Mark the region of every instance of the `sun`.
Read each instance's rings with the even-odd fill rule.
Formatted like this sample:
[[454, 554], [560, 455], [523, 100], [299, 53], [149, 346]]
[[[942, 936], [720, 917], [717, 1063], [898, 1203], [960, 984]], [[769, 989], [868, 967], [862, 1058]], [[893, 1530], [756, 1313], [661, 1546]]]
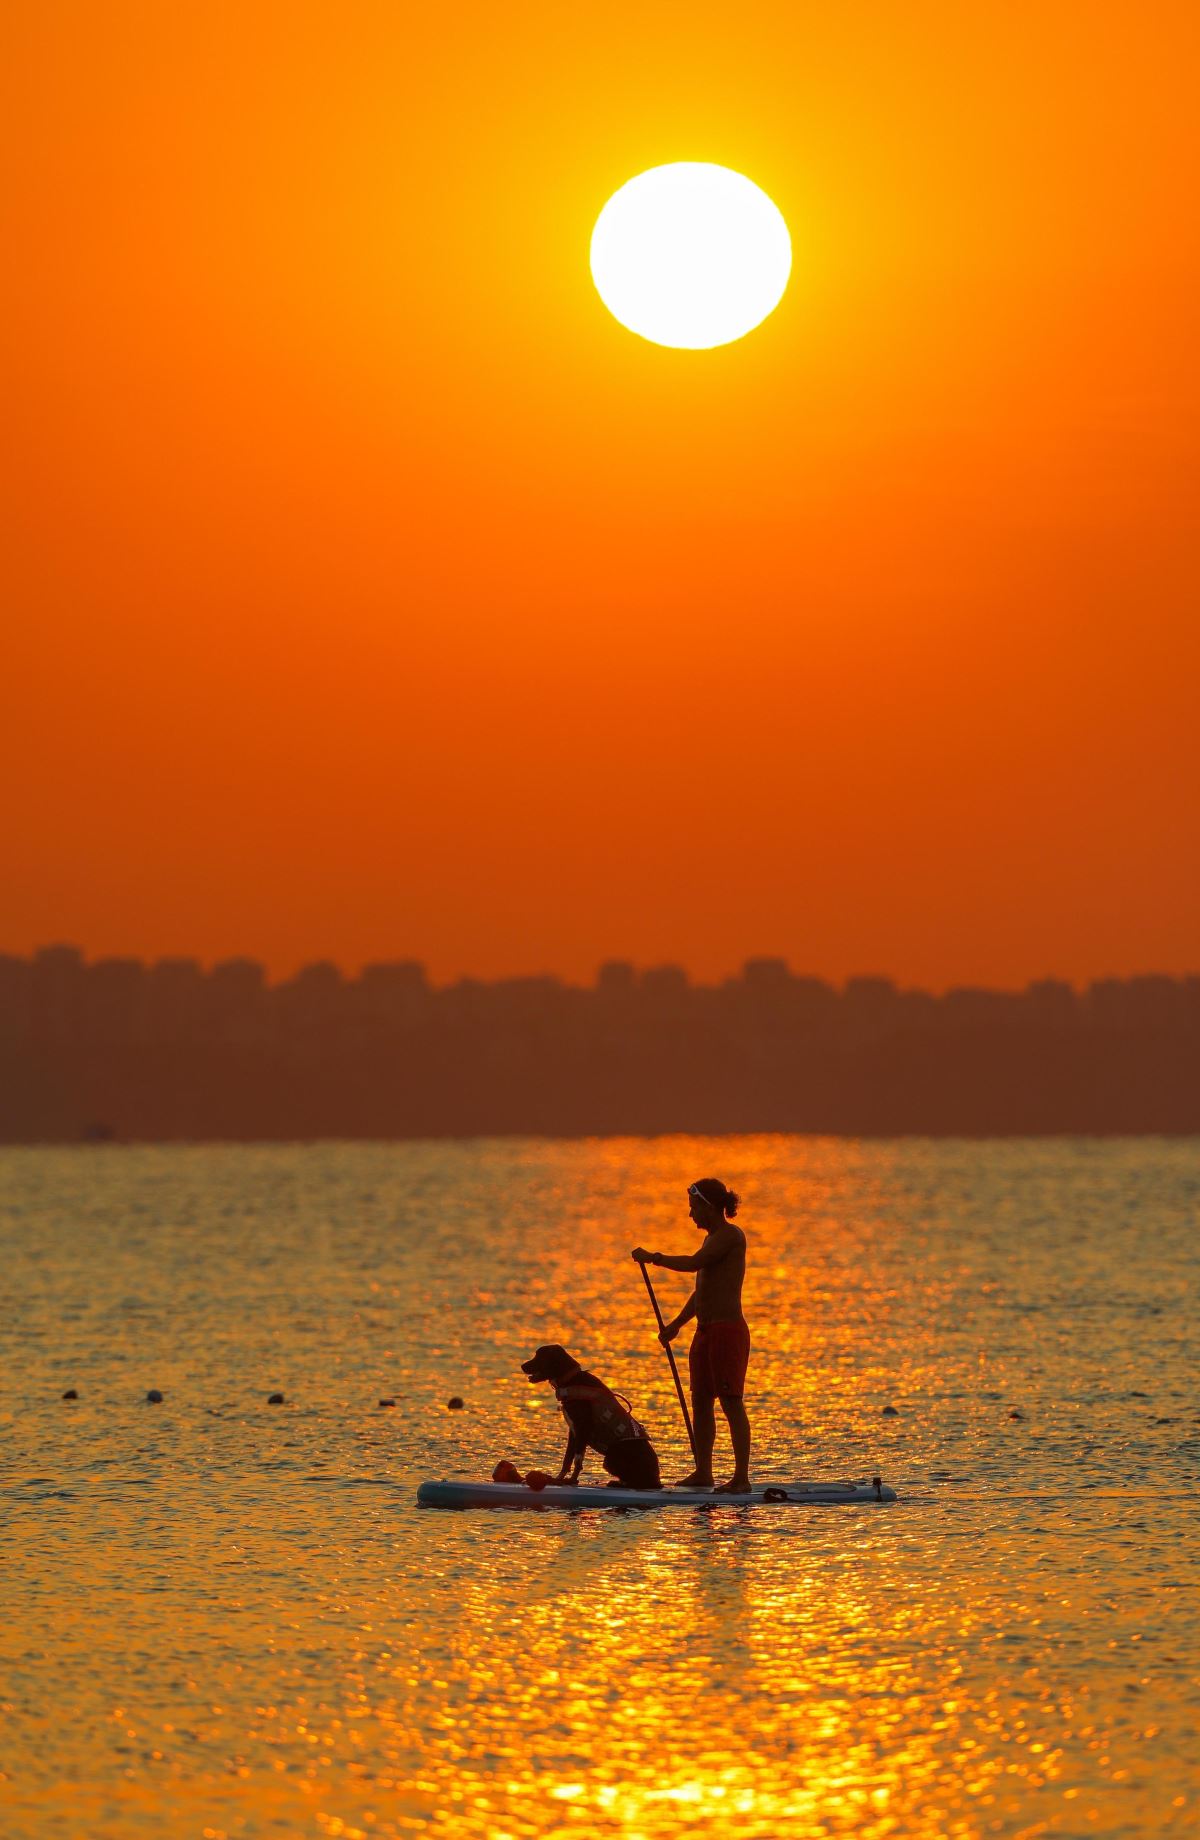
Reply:
[[762, 322], [781, 300], [791, 271], [791, 243], [787, 225], [773, 201], [751, 180], [727, 167], [701, 162], [680, 162], [648, 169], [627, 182], [607, 201], [594, 226], [590, 254], [591, 273], [601, 299], [619, 323], [650, 342], [680, 349], [708, 349], [736, 341]]

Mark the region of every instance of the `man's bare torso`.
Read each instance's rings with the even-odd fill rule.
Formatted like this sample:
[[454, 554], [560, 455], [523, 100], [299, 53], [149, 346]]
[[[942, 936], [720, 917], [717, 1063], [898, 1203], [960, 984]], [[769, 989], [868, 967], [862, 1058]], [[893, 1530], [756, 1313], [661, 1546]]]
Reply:
[[729, 1238], [729, 1251], [712, 1264], [700, 1267], [696, 1275], [695, 1294], [697, 1322], [701, 1325], [715, 1322], [736, 1321], [742, 1319], [742, 1291], [746, 1261], [746, 1237], [741, 1229], [727, 1222], [717, 1231]]

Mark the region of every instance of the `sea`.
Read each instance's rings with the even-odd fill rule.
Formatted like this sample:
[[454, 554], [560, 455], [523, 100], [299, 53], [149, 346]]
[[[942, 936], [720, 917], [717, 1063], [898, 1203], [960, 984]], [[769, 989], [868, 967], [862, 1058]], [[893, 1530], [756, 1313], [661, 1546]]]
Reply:
[[[860, 1141], [777, 1136], [242, 1146], [13, 1148], [0, 1152], [0, 1833], [8, 1840], [448, 1837], [458, 1840], [697, 1836], [1141, 1836], [1200, 1831], [1200, 1382], [1197, 1378], [1200, 1140]], [[536, 1344], [559, 1341], [630, 1398], [675, 1477], [691, 1466], [676, 1395], [631, 1247], [691, 1251], [686, 1185], [713, 1174], [740, 1192], [748, 1240], [753, 1472], [758, 1481], [884, 1477], [895, 1504], [464, 1513], [416, 1507], [423, 1478], [487, 1478], [499, 1459], [557, 1470], [565, 1438], [552, 1395], [519, 1372]], [[679, 1308], [688, 1279], [656, 1271], [663, 1308]]]

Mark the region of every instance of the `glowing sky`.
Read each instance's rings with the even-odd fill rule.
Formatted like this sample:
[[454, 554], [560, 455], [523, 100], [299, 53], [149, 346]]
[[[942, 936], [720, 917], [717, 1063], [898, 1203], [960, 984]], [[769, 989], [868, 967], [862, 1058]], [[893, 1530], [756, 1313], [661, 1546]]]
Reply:
[[[309, 957], [421, 956], [439, 977], [546, 969], [583, 977], [606, 955], [679, 960], [706, 977], [766, 950], [830, 977], [871, 969], [930, 984], [1198, 967], [1197, 684], [1195, 7], [882, 5], [864, 9], [721, 5], [413, 9], [295, 3], [231, 9], [67, 4], [18, 10], [0, 76], [6, 263], [0, 759], [5, 783], [3, 950], [69, 937], [93, 952], [255, 954], [282, 971]], [[625, 332], [597, 301], [587, 244], [601, 205], [632, 174], [671, 160], [711, 160], [752, 176], [787, 218], [795, 263], [783, 303], [749, 338], [710, 354], [661, 350]]]

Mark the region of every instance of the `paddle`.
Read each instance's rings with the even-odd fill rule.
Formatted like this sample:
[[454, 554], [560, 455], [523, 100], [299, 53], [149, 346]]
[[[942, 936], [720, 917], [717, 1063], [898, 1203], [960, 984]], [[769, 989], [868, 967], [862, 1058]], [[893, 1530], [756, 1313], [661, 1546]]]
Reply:
[[[671, 1370], [694, 1461], [698, 1471], [699, 1463], [692, 1423], [686, 1402], [672, 1347], [668, 1341], [663, 1343]], [[665, 1323], [645, 1263], [638, 1262], [649, 1295], [660, 1332], [665, 1329]]]

